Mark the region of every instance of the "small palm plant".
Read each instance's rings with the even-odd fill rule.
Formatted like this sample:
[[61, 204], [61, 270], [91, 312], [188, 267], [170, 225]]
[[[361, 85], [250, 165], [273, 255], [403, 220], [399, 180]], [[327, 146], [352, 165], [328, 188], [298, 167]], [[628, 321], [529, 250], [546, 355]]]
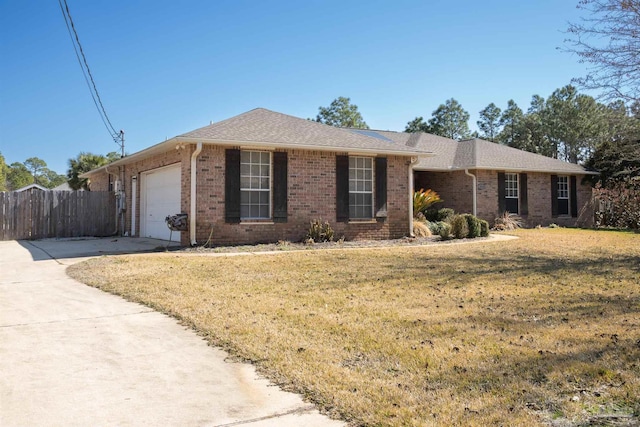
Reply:
[[422, 212], [422, 214], [431, 206], [436, 203], [441, 202], [439, 195], [434, 191], [430, 189], [425, 190], [421, 189], [418, 191], [414, 192], [413, 199], [413, 215], [416, 219]]

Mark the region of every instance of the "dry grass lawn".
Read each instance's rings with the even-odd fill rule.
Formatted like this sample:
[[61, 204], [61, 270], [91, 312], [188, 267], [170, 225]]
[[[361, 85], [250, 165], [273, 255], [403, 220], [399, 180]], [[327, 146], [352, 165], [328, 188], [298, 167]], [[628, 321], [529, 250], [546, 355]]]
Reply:
[[165, 312], [192, 326], [212, 343], [223, 347], [239, 358], [254, 362], [259, 371], [286, 389], [298, 391], [332, 415], [359, 425], [392, 426], [453, 425], [478, 426], [496, 425], [513, 426], [556, 425], [638, 425], [640, 419], [640, 234], [566, 229], [519, 230], [517, 240], [484, 244], [290, 252], [247, 256], [210, 256], [174, 253], [148, 255], [103, 257], [70, 267], [69, 273], [79, 280]]

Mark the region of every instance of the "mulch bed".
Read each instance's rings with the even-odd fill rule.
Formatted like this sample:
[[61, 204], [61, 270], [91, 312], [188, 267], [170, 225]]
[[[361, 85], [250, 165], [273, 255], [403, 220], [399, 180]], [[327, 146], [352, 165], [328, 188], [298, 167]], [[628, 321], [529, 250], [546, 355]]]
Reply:
[[178, 252], [196, 253], [242, 253], [284, 251], [294, 251], [328, 249], [355, 248], [375, 248], [411, 246], [419, 246], [439, 244], [447, 244], [486, 240], [491, 238], [459, 239], [442, 240], [439, 236], [431, 236], [429, 237], [419, 237], [413, 238], [405, 237], [397, 239], [381, 240], [365, 240], [339, 241], [316, 243], [311, 243], [282, 241], [275, 243], [270, 243], [247, 245], [217, 246], [208, 247], [200, 246], [180, 249]]

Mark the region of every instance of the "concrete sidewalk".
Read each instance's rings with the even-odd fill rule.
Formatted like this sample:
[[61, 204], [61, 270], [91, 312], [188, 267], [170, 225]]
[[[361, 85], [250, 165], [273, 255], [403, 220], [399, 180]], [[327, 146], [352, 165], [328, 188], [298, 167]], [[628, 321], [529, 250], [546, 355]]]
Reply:
[[[312, 405], [304, 402], [298, 395], [284, 392], [257, 376], [251, 365], [229, 362], [225, 352], [208, 346], [204, 340], [172, 319], [148, 308], [84, 285], [69, 278], [65, 273], [66, 265], [84, 259], [81, 244], [62, 241], [42, 242], [0, 242], [0, 426], [72, 425], [124, 426], [151, 425], [213, 426], [340, 426], [344, 424], [321, 416]], [[87, 248], [100, 242], [85, 243]], [[152, 250], [156, 242], [149, 242]]]

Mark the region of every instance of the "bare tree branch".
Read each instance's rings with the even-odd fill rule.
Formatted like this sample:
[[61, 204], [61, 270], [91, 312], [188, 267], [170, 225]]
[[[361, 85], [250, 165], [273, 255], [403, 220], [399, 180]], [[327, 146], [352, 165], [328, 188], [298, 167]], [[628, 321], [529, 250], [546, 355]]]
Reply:
[[585, 89], [596, 89], [602, 91], [602, 99], [609, 101], [620, 99], [632, 102], [640, 100], [640, 0], [581, 0], [577, 7], [587, 14], [579, 23], [570, 23], [567, 32], [570, 36], [565, 42], [566, 46], [565, 51], [578, 55], [580, 62], [590, 64], [587, 76], [574, 79], [574, 83]]

